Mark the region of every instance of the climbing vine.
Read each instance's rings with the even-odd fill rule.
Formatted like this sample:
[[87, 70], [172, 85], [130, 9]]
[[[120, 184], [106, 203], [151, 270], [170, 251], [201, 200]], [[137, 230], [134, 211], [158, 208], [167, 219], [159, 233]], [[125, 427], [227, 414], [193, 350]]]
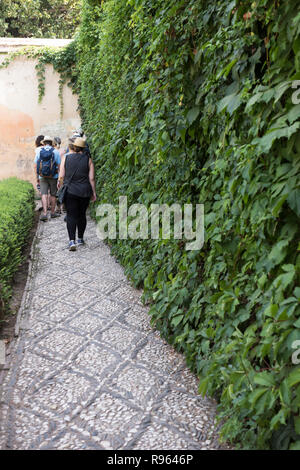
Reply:
[[76, 64], [76, 42], [74, 41], [63, 48], [41, 47], [42, 48], [30, 47], [21, 48], [9, 54], [4, 61], [0, 64], [0, 68], [5, 68], [14, 60], [18, 57], [23, 56], [28, 58], [37, 60], [36, 69], [38, 84], [38, 99], [40, 103], [45, 95], [45, 81], [46, 65], [52, 65], [54, 69], [59, 75], [59, 89], [58, 94], [60, 102], [60, 115], [63, 116], [64, 109], [63, 94], [64, 85], [67, 84], [71, 87], [74, 93], [76, 92], [77, 75]]

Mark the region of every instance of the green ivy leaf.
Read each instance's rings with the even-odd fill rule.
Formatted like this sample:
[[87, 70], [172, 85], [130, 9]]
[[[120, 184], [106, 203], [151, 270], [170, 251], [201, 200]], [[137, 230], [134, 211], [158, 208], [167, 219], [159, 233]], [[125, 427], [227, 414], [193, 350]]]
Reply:
[[289, 450], [300, 450], [300, 440], [296, 442], [291, 444], [289, 448]]
[[268, 153], [272, 146], [275, 140], [276, 140], [280, 139], [284, 137], [288, 139], [300, 128], [300, 122], [297, 122], [293, 124], [293, 125], [274, 130], [272, 130], [264, 136], [260, 138], [257, 138], [253, 140], [253, 144], [257, 146], [260, 151], [264, 153]]
[[183, 320], [184, 316], [185, 315], [178, 315], [174, 317], [173, 318], [171, 322], [171, 325], [175, 327], [179, 325], [179, 323]]
[[255, 375], [254, 378], [254, 383], [265, 386], [270, 387], [276, 386], [275, 385], [275, 381], [274, 376], [270, 373], [266, 372], [262, 372], [260, 373]]
[[300, 367], [298, 367], [292, 371], [289, 375], [287, 379], [288, 383], [288, 385], [290, 388], [294, 386], [295, 385], [300, 382]]
[[293, 189], [289, 194], [287, 198], [288, 203], [291, 208], [296, 214], [299, 218], [300, 216], [300, 189]]
[[200, 112], [200, 107], [196, 106], [197, 107], [194, 107], [190, 110], [188, 111], [187, 115], [187, 119], [190, 125], [195, 121], [198, 116]]

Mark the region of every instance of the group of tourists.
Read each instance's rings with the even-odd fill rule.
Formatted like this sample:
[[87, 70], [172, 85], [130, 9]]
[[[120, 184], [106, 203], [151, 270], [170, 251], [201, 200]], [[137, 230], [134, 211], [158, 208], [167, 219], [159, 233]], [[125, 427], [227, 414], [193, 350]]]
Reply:
[[[40, 135], [35, 139], [36, 150], [34, 162], [37, 181], [37, 188], [40, 193], [42, 201], [42, 212], [39, 220], [44, 222], [48, 221], [48, 210], [50, 213], [50, 219], [60, 217], [62, 210], [66, 211], [65, 222], [66, 220], [69, 239], [69, 243], [68, 247], [70, 251], [76, 251], [77, 247], [84, 244], [84, 234], [87, 222], [86, 213], [90, 201], [96, 201], [95, 178], [94, 165], [91, 158], [90, 152], [82, 131], [78, 130], [73, 133], [69, 140], [67, 149], [61, 149], [61, 139], [58, 137], [53, 137]], [[57, 199], [57, 192], [59, 189], [63, 195], [63, 205]]]

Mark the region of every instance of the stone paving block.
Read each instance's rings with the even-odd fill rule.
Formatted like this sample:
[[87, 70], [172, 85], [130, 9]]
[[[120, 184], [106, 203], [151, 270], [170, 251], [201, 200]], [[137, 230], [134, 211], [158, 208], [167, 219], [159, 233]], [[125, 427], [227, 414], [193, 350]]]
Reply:
[[[195, 395], [195, 396], [198, 395], [199, 381], [199, 380], [187, 367], [185, 363], [170, 377], [170, 382], [174, 383], [174, 386], [180, 388], [188, 393]], [[205, 399], [205, 398], [202, 397], [204, 403]]]
[[[42, 252], [41, 252], [40, 256], [42, 261], [47, 264], [60, 262], [60, 263], [68, 265], [68, 263], [70, 260], [70, 253], [66, 246], [59, 249], [61, 251], [46, 250]], [[61, 276], [61, 275], [64, 271], [63, 270], [59, 273], [60, 272], [56, 273]]]
[[57, 300], [57, 302], [53, 303], [40, 311], [36, 317], [41, 320], [48, 321], [56, 323], [61, 323], [73, 317], [77, 314], [78, 310], [77, 308], [61, 301], [62, 300]]
[[47, 295], [43, 292], [42, 292], [35, 290], [34, 291], [31, 295], [30, 300], [30, 304], [26, 305], [29, 307], [29, 313], [32, 315], [33, 312], [39, 312], [42, 308], [54, 303], [55, 296]]
[[34, 449], [33, 445], [35, 444], [35, 441], [52, 431], [55, 427], [54, 423], [36, 415], [25, 410], [20, 409], [15, 411], [13, 415], [13, 434], [12, 439], [9, 439], [7, 443], [9, 449], [16, 450], [30, 450]]
[[136, 361], [150, 367], [155, 371], [173, 375], [184, 362], [183, 356], [175, 351], [171, 346], [164, 342], [161, 338], [156, 338], [148, 335], [148, 341], [146, 345], [136, 354]]
[[72, 368], [77, 371], [79, 371], [84, 374], [90, 375], [92, 377], [96, 376], [105, 378], [113, 372], [117, 368], [121, 361], [121, 356], [110, 350], [106, 347], [100, 344], [90, 343], [76, 356], [72, 363]]
[[30, 394], [35, 386], [44, 380], [50, 374], [54, 374], [57, 369], [58, 365], [51, 360], [43, 356], [40, 356], [30, 350], [26, 350], [23, 355], [22, 361], [22, 365], [17, 376], [14, 381], [14, 387], [20, 391], [20, 396], [21, 398], [28, 390]]
[[[74, 272], [74, 265], [72, 264], [72, 260], [68, 257], [65, 259], [60, 259], [56, 260], [52, 259], [49, 261], [44, 261], [40, 255], [35, 262], [36, 263], [37, 273], [41, 272], [41, 270], [44, 275], [47, 271], [54, 278], [54, 282], [58, 280], [63, 280], [69, 274]], [[47, 295], [52, 291], [58, 298], [60, 294], [56, 289], [54, 284], [53, 289], [47, 291]], [[69, 253], [68, 249], [66, 252]], [[50, 268], [51, 265], [51, 270]]]
[[108, 294], [117, 289], [120, 283], [119, 281], [108, 280], [105, 276], [100, 277], [96, 278], [98, 279], [94, 279], [87, 283], [88, 288], [94, 291], [97, 295], [100, 294]]
[[158, 420], [154, 419], [151, 424], [138, 440], [134, 443], [130, 445], [130, 448], [137, 450], [145, 450], [149, 449], [156, 450], [200, 450], [202, 446], [200, 442], [194, 441], [194, 442], [189, 439], [176, 430], [169, 427], [164, 423], [163, 423]]
[[[36, 289], [45, 285], [46, 284], [51, 286], [55, 283], [56, 279], [56, 277], [50, 274], [48, 270], [44, 270], [44, 271], [41, 270], [36, 274], [34, 282], [35, 288]], [[45, 294], [47, 295], [48, 290], [46, 289], [44, 289]]]
[[[142, 337], [135, 332], [120, 326], [114, 323], [112, 326], [97, 335], [96, 338], [97, 340], [105, 343], [115, 350], [121, 353], [133, 351], [136, 346], [136, 342]], [[113, 340], [118, 336], [118, 341]]]
[[[202, 440], [207, 440], [209, 430], [214, 426], [214, 415], [212, 407], [208, 408], [204, 412], [203, 408], [202, 397], [198, 396], [193, 396], [182, 391], [174, 389], [168, 392], [165, 397], [163, 397], [157, 408], [157, 416], [162, 420], [177, 428], [191, 438], [195, 440], [199, 439]], [[200, 406], [202, 410], [201, 414], [198, 413]]]
[[128, 308], [125, 304], [118, 302], [114, 301], [108, 297], [106, 296], [101, 296], [90, 306], [90, 310], [103, 317], [106, 317], [112, 320], [123, 312]]
[[76, 271], [72, 273], [67, 276], [67, 282], [71, 281], [71, 283], [75, 282], [77, 286], [83, 286], [87, 285], [87, 287], [90, 287], [90, 283], [95, 281], [95, 278], [90, 274], [88, 274], [85, 272], [77, 270], [78, 271]]
[[108, 260], [101, 258], [95, 261], [95, 258], [91, 258], [90, 264], [86, 260], [84, 265], [84, 269], [90, 271], [92, 266], [93, 273], [98, 273], [96, 274], [107, 279], [111, 281], [122, 282], [126, 282], [127, 280], [123, 269], [119, 264], [112, 260]]
[[118, 397], [108, 393], [101, 393], [98, 398], [85, 409], [81, 411], [76, 420], [75, 424], [71, 425], [71, 428], [81, 433], [85, 432], [84, 435], [89, 436], [94, 442], [107, 449], [115, 449], [122, 448], [129, 436], [134, 436], [139, 428], [144, 418], [144, 413], [137, 408], [131, 406]]
[[63, 298], [65, 294], [74, 295], [74, 293], [77, 293], [78, 289], [78, 284], [69, 280], [65, 272], [63, 277], [61, 272], [60, 277], [60, 278], [56, 279], [54, 284], [53, 284], [49, 290], [52, 294], [54, 293], [56, 297], [57, 301]]
[[131, 328], [135, 328], [145, 333], [153, 331], [150, 323], [150, 316], [148, 315], [148, 311], [145, 307], [141, 307], [135, 304], [131, 305], [129, 309], [121, 314], [118, 318], [117, 321]]
[[34, 350], [40, 353], [42, 352], [51, 358], [57, 360], [64, 360], [69, 359], [73, 355], [83, 346], [85, 342], [85, 338], [81, 335], [77, 334], [77, 332], [71, 332], [64, 329], [55, 329], [55, 330], [43, 337], [40, 341], [36, 342], [34, 346]]
[[90, 313], [88, 309], [83, 311], [73, 319], [65, 323], [65, 326], [78, 332], [79, 334], [92, 337], [94, 335], [107, 327], [108, 320], [107, 317], [101, 317], [100, 315], [96, 315], [91, 312]]
[[72, 290], [68, 291], [63, 294], [62, 293], [61, 300], [62, 300], [70, 305], [72, 305], [76, 308], [78, 309], [86, 306], [91, 303], [92, 303], [97, 300], [97, 296], [93, 291], [87, 290], [88, 289], [81, 286], [78, 287]]
[[48, 241], [47, 243], [41, 243], [39, 246], [40, 253], [43, 258], [48, 259], [49, 255], [53, 258], [55, 258], [61, 254], [60, 252], [66, 250], [66, 246], [67, 246], [65, 242], [57, 242], [54, 246], [52, 241]]
[[153, 374], [144, 368], [142, 367], [137, 367], [135, 364], [129, 363], [115, 373], [106, 383], [108, 387], [143, 409], [150, 412], [153, 404], [165, 390], [165, 378]]
[[75, 408], [79, 406], [85, 406], [93, 396], [95, 391], [95, 381], [77, 372], [70, 370], [62, 370], [60, 373], [50, 378], [31, 394], [26, 394], [23, 398], [23, 405], [26, 409], [49, 417], [53, 420], [62, 420], [66, 417], [70, 416]]
[[59, 432], [57, 436], [52, 439], [45, 440], [36, 448], [39, 450], [96, 450], [100, 448], [90, 441], [85, 440], [83, 436], [78, 433], [67, 430], [65, 431]]
[[121, 300], [128, 303], [135, 304], [135, 303], [141, 306], [143, 306], [142, 301], [141, 303], [142, 292], [134, 288], [127, 285], [123, 285], [119, 287], [111, 294], [112, 298], [120, 299]]

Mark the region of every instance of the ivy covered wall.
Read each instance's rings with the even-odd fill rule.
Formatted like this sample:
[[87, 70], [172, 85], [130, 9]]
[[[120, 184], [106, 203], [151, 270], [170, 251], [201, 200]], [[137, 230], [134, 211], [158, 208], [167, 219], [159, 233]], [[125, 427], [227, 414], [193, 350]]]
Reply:
[[112, 240], [114, 252], [135, 284], [144, 287], [146, 300], [150, 303], [153, 322], [165, 338], [184, 353], [188, 364], [200, 377], [200, 392], [215, 396], [219, 402], [219, 416], [224, 419], [223, 436], [247, 448], [281, 448], [300, 449], [300, 366], [292, 360], [296, 340], [300, 340], [299, 235], [300, 201], [299, 175], [300, 161], [300, 100], [296, 80], [300, 80], [300, 17], [298, 1], [263, 0], [259, 1], [155, 0], [108, 0], [104, 2], [84, 0], [82, 24], [77, 43], [81, 114], [96, 165], [99, 202], [118, 203], [119, 196], [127, 195], [129, 204], [174, 203], [203, 203], [205, 211], [205, 244], [201, 251], [186, 251], [181, 240]]

